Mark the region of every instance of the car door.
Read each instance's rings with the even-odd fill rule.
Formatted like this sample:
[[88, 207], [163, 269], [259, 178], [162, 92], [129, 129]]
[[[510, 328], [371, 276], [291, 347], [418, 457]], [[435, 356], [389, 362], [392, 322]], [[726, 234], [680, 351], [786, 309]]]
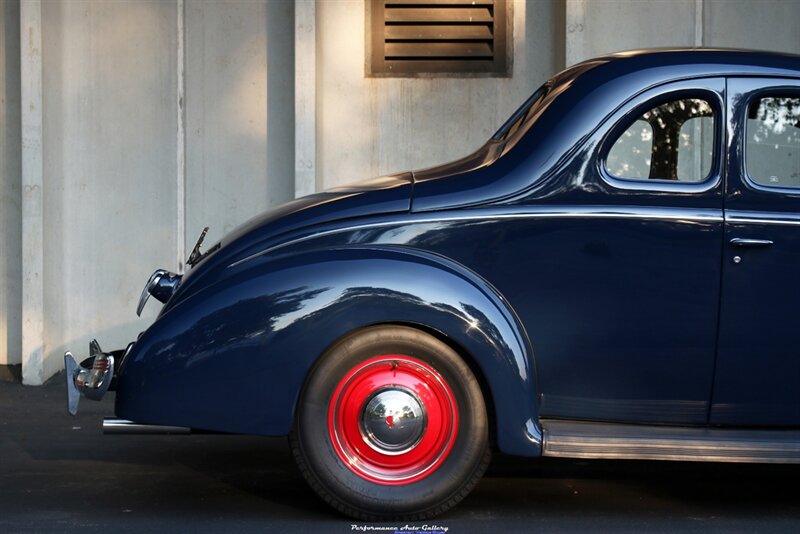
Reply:
[[718, 425], [787, 426], [800, 424], [800, 342], [797, 331], [800, 314], [800, 83], [793, 79], [731, 78], [728, 82], [728, 110], [730, 135], [725, 202], [725, 235], [719, 341], [710, 423]]
[[[581, 182], [580, 205], [558, 207], [574, 215], [553, 221], [540, 220], [516, 230], [531, 237], [520, 241], [519, 249], [547, 252], [510, 263], [524, 267], [533, 283], [524, 291], [507, 292], [527, 327], [534, 347], [541, 394], [540, 414], [543, 418], [584, 419], [637, 423], [706, 424], [708, 416], [716, 350], [722, 232], [722, 152], [724, 131], [724, 78], [707, 78], [666, 84], [633, 97], [602, 125], [588, 166], [574, 179]], [[554, 197], [553, 202], [563, 202], [568, 193]]]

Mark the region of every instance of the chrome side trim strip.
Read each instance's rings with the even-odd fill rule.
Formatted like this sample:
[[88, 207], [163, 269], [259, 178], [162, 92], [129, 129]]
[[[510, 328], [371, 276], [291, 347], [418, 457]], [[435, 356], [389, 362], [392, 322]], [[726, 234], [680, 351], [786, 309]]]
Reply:
[[742, 211], [727, 210], [725, 214], [726, 221], [732, 223], [745, 223], [764, 224], [787, 225], [800, 225], [800, 214], [796, 215], [792, 214], [768, 212]]
[[124, 434], [128, 435], [145, 434], [191, 434], [191, 429], [186, 427], [170, 426], [140, 424], [128, 420], [115, 418], [104, 418], [102, 425], [103, 434]]
[[724, 429], [697, 427], [686, 428], [551, 420], [543, 421], [544, 439], [543, 455], [554, 457], [618, 459], [639, 459], [768, 463], [800, 463], [800, 431], [794, 430], [777, 431]]
[[346, 232], [412, 224], [429, 224], [447, 222], [462, 222], [491, 220], [524, 219], [592, 218], [615, 219], [666, 220], [689, 222], [723, 222], [722, 210], [706, 209], [677, 210], [672, 208], [648, 208], [613, 206], [601, 206], [599, 207], [575, 207], [568, 210], [561, 210], [549, 208], [528, 208], [519, 211], [502, 213], [462, 213], [433, 217], [424, 217], [409, 219], [402, 221], [387, 221], [358, 224], [317, 232], [290, 240], [273, 246], [232, 263], [228, 267], [235, 267], [250, 260], [289, 246], [320, 237]]

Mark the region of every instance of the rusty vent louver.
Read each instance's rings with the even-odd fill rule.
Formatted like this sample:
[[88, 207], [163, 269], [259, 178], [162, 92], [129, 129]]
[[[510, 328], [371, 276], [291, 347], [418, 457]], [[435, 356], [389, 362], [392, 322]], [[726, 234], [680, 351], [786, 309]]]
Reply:
[[420, 0], [403, 2], [380, 0], [374, 0], [371, 5], [371, 74], [404, 76], [422, 73], [485, 73], [499, 75], [507, 75], [506, 44], [506, 9], [505, 0]]

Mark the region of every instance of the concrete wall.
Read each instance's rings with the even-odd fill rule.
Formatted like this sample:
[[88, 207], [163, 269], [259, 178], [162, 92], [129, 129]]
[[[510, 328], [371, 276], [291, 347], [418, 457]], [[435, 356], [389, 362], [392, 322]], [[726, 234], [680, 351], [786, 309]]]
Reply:
[[361, 0], [317, 2], [317, 187], [326, 188], [392, 172], [421, 168], [449, 161], [465, 155], [482, 145], [517, 107], [542, 83], [563, 66], [563, 3], [555, 1], [510, 1], [513, 21], [513, 77], [506, 78], [365, 78], [365, 2]]
[[[26, 383], [38, 383], [62, 367], [61, 355], [67, 346], [82, 354], [92, 336], [111, 349], [122, 346], [151, 322], [159, 306], [152, 302], [140, 320], [133, 313], [145, 277], [158, 267], [179, 270], [201, 227], [210, 226], [209, 243], [257, 213], [291, 198], [302, 170], [303, 189], [322, 189], [386, 173], [434, 165], [463, 156], [481, 145], [536, 87], [567, 64], [611, 51], [659, 46], [735, 46], [800, 52], [800, 1], [659, 0], [511, 0], [513, 48], [512, 76], [504, 78], [369, 78], [365, 76], [365, 0], [257, 0], [74, 0], [58, 2], [23, 0], [24, 33], [18, 0], [0, 0], [0, 335], [0, 365], [27, 361], [23, 346], [44, 348], [43, 362], [33, 362]], [[30, 160], [41, 174], [43, 210], [20, 191], [28, 174], [21, 162]], [[42, 263], [41, 303], [29, 302], [38, 292], [22, 292], [20, 281], [38, 277], [38, 268], [25, 268], [29, 255]], [[22, 325], [38, 312], [44, 334], [34, 339], [21, 335]], [[43, 224], [42, 241], [23, 237], [21, 221]], [[37, 130], [38, 115], [21, 101], [42, 104], [41, 132]], [[295, 72], [295, 54], [312, 59]], [[40, 99], [30, 91], [38, 87], [37, 72], [44, 90]], [[315, 144], [303, 153], [303, 166], [294, 161], [295, 154]], [[303, 109], [313, 112], [295, 115], [295, 97]], [[23, 242], [39, 247], [23, 254]], [[37, 31], [42, 35], [41, 51], [35, 47]]]
[[100, 2], [76, 1], [42, 3], [44, 206], [44, 240], [45, 378], [62, 367], [61, 356], [68, 347], [84, 354], [90, 337], [96, 337], [105, 348], [123, 347], [152, 320], [157, 307], [153, 306], [140, 320], [133, 314], [143, 282], [156, 265], [172, 268], [175, 254], [176, 112], [175, 4], [166, 2]]
[[571, 64], [599, 55], [616, 51], [656, 47], [689, 46], [748, 48], [800, 53], [800, 2], [793, 0], [607, 0], [599, 1], [567, 0], [567, 63]]
[[19, 3], [12, 0], [0, 0], [0, 365], [21, 364], [21, 199], [20, 73], [20, 46]]
[[789, 0], [760, 0], [756, 2], [749, 0], [705, 0], [703, 13], [704, 21], [704, 46], [750, 48], [800, 53], [800, 2]]
[[616, 51], [656, 47], [677, 46], [695, 46], [695, 18], [697, 10], [697, 0], [604, 0], [599, 2], [575, 0], [568, 0], [569, 15], [571, 19], [568, 25], [568, 43], [575, 50], [570, 50], [568, 63], [573, 64], [585, 59]]
[[293, 25], [294, 11], [292, 2], [252, 2], [207, 0], [187, 2], [186, 11], [186, 242], [190, 250], [203, 226], [210, 226], [207, 243], [212, 243], [244, 221], [268, 208], [293, 199], [294, 100]]

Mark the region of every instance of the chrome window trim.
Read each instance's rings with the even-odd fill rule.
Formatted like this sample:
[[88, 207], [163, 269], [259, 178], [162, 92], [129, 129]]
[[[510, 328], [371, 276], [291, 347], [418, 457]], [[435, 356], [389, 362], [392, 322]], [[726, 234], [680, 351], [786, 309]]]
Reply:
[[682, 182], [669, 180], [655, 179], [647, 181], [643, 180], [628, 180], [615, 177], [608, 172], [605, 168], [605, 163], [603, 163], [599, 173], [603, 181], [614, 188], [622, 190], [640, 191], [670, 193], [685, 193], [698, 194], [710, 191], [721, 183], [721, 173], [711, 173], [707, 179], [701, 182]]
[[568, 209], [540, 208], [528, 208], [508, 213], [485, 213], [456, 214], [434, 217], [423, 217], [398, 221], [386, 221], [358, 224], [317, 232], [285, 241], [231, 263], [227, 268], [232, 268], [257, 257], [262, 256], [283, 248], [317, 238], [344, 232], [411, 224], [426, 224], [448, 222], [516, 219], [598, 218], [619, 219], [660, 220], [690, 222], [723, 222], [722, 210], [706, 208], [681, 209], [669, 208], [614, 206], [597, 206], [595, 207], [573, 207]]
[[[683, 193], [698, 194], [710, 191], [717, 187], [722, 181], [727, 132], [725, 131], [726, 111], [725, 99], [718, 94], [711, 86], [685, 86], [686, 82], [698, 82], [721, 79], [720, 75], [711, 77], [693, 78], [671, 82], [659, 88], [664, 92], [652, 96], [633, 106], [614, 121], [613, 117], [607, 121], [614, 124], [607, 129], [594, 152], [597, 172], [602, 181], [617, 190], [641, 191], [663, 193]], [[624, 130], [621, 125], [628, 122], [632, 116], [636, 120], [636, 113], [657, 101], [669, 102], [673, 98], [698, 98], [697, 94], [701, 98], [705, 98], [714, 110], [714, 146], [711, 170], [702, 182], [684, 182], [661, 179], [625, 179], [614, 176], [607, 168], [607, 158], [614, 144]]]

